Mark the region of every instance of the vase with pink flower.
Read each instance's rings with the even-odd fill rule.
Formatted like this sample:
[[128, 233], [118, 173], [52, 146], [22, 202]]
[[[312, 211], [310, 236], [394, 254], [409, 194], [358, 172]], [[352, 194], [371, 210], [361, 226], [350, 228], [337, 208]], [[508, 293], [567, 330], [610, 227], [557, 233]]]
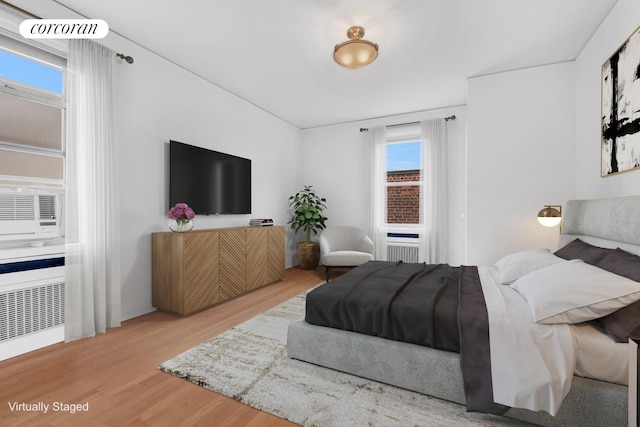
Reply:
[[193, 227], [193, 219], [195, 216], [195, 212], [185, 203], [178, 203], [170, 209], [167, 215], [169, 219], [169, 227], [171, 231], [178, 232], [185, 232], [190, 231]]

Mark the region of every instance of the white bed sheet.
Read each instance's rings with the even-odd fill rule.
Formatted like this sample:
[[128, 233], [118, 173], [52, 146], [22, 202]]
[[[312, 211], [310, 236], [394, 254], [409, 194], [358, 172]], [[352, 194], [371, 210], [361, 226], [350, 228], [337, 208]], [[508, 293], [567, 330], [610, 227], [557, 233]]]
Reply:
[[628, 344], [620, 344], [594, 326], [587, 324], [572, 325], [562, 324], [536, 324], [526, 301], [519, 293], [509, 286], [499, 285], [499, 273], [496, 267], [478, 267], [486, 302], [489, 320], [492, 376], [495, 402], [517, 408], [524, 408], [536, 411], [543, 410], [553, 415], [557, 413], [564, 398], [570, 390], [573, 375], [626, 385], [628, 381]]
[[579, 376], [622, 385], [628, 385], [629, 377], [629, 347], [627, 343], [618, 343], [602, 329], [597, 326], [590, 324], [578, 324], [576, 325], [571, 325], [572, 332], [578, 343], [578, 349], [576, 365], [574, 374]]

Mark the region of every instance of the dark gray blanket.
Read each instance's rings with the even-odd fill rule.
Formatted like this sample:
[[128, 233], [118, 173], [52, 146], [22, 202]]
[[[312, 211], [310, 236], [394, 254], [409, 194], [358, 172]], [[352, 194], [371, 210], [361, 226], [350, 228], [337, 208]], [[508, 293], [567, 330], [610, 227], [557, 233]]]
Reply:
[[465, 393], [467, 410], [497, 414], [502, 414], [510, 408], [493, 402], [493, 397], [490, 350], [488, 315], [486, 305], [478, 272], [476, 266], [462, 266], [459, 283], [459, 298], [458, 317], [460, 333], [460, 357]]
[[400, 262], [371, 261], [319, 287], [309, 293], [306, 301], [306, 323], [362, 333], [399, 341], [417, 344], [459, 353], [458, 322], [457, 317], [459, 268], [446, 265], [411, 264]]
[[480, 282], [476, 267], [453, 267], [446, 265], [411, 264], [400, 262], [370, 261], [315, 289], [307, 295], [305, 322], [312, 324], [340, 329], [460, 353], [460, 358], [468, 410], [498, 414], [504, 413], [508, 408], [493, 402], [489, 345], [488, 316]]

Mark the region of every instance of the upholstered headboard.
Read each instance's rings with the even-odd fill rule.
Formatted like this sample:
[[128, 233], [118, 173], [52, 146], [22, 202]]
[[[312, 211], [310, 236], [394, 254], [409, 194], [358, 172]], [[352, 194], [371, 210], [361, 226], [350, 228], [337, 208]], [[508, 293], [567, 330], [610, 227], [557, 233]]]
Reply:
[[629, 196], [625, 197], [588, 200], [569, 200], [563, 212], [563, 219], [559, 247], [563, 246], [576, 238], [580, 239], [590, 244], [602, 247], [613, 248], [617, 247], [640, 256], [640, 196]]

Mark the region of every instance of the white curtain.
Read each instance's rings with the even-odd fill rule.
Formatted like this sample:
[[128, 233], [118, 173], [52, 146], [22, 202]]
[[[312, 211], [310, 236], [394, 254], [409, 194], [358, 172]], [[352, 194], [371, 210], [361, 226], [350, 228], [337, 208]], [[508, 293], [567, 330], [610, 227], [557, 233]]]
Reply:
[[423, 196], [424, 227], [423, 231], [425, 238], [421, 238], [421, 260], [430, 264], [447, 262], [447, 205], [446, 128], [444, 119], [421, 121], [421, 136], [423, 143], [423, 162], [425, 173]]
[[65, 340], [69, 341], [105, 332], [108, 327], [120, 326], [120, 287], [118, 186], [115, 165], [113, 83], [114, 51], [89, 40], [70, 40], [69, 44], [67, 85], [68, 101], [66, 120], [66, 204], [65, 208], [66, 262]]
[[378, 127], [371, 129], [372, 140], [370, 145], [371, 149], [371, 199], [372, 203], [371, 214], [371, 225], [372, 229], [370, 234], [374, 244], [374, 259], [379, 260], [387, 260], [387, 252], [386, 243], [387, 239], [386, 218], [386, 148], [387, 138], [386, 127]]

